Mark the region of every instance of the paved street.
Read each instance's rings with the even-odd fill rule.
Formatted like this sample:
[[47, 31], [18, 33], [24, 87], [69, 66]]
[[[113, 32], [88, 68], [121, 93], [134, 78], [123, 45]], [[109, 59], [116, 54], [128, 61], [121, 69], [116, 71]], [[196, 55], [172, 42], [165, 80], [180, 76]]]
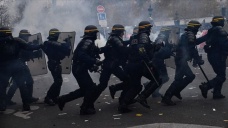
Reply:
[[[212, 93], [209, 92], [208, 99], [204, 99], [201, 95], [198, 86], [201, 82], [205, 82], [205, 79], [198, 68], [193, 68], [194, 73], [196, 74], [196, 78], [182, 93], [183, 100], [181, 101], [174, 97], [173, 99], [178, 105], [170, 107], [165, 106], [160, 103], [161, 98], [148, 98], [148, 101], [151, 106], [151, 109], [146, 109], [137, 103], [130, 106], [133, 111], [131, 113], [123, 114], [119, 114], [117, 110], [119, 93], [116, 94], [116, 99], [112, 100], [107, 89], [103, 93], [95, 105], [98, 114], [87, 116], [79, 116], [80, 106], [82, 99], [78, 99], [65, 105], [64, 111], [59, 111], [58, 106], [51, 107], [43, 104], [41, 99], [40, 103], [32, 104], [32, 110], [29, 112], [21, 112], [21, 101], [19, 92], [18, 90], [12, 101], [17, 102], [17, 105], [8, 107], [7, 111], [0, 114], [0, 128], [73, 128], [77, 127], [90, 128], [88, 127], [97, 128], [119, 127], [122, 128], [126, 127], [149, 128], [200, 128], [214, 128], [212, 127], [203, 127], [206, 126], [223, 127], [228, 128], [228, 95], [227, 96], [228, 89], [227, 85], [228, 81], [225, 82], [222, 92], [227, 98], [222, 100], [212, 100]], [[46, 92], [52, 82], [52, 78], [49, 74], [41, 76], [34, 77], [34, 96], [42, 98], [46, 95]], [[61, 94], [65, 94], [79, 87], [72, 75], [64, 75], [64, 83], [62, 87]], [[162, 86], [160, 91], [163, 95], [172, 81], [175, 73], [174, 69], [168, 68], [168, 72], [170, 76], [169, 82]], [[211, 68], [207, 62], [202, 66], [210, 79], [215, 76]], [[109, 84], [109, 85], [120, 82], [113, 75]], [[92, 74], [95, 81], [98, 83], [99, 74]], [[143, 79], [144, 82], [148, 80]]]

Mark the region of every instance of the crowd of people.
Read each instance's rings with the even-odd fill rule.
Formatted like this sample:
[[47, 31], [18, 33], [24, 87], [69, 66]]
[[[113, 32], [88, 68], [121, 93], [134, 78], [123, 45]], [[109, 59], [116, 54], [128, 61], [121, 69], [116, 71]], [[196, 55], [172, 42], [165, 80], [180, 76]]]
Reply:
[[[208, 31], [206, 35], [200, 38], [195, 37], [201, 25], [198, 21], [193, 20], [188, 23], [184, 33], [179, 37], [179, 41], [170, 43], [169, 41], [173, 28], [169, 26], [162, 27], [158, 36], [154, 43], [150, 39], [150, 35], [153, 25], [148, 21], [141, 21], [134, 30], [132, 35], [128, 41], [123, 41], [123, 38], [125, 30], [123, 25], [119, 24], [114, 25], [110, 34], [104, 47], [98, 48], [95, 44], [95, 40], [97, 40], [99, 31], [95, 25], [87, 25], [84, 30], [84, 34], [73, 53], [72, 62], [72, 71], [73, 75], [77, 81], [79, 88], [65, 95], [60, 96], [60, 92], [63, 80], [62, 77], [62, 71], [61, 60], [70, 55], [73, 49], [68, 39], [65, 44], [58, 42], [59, 34], [59, 30], [53, 27], [49, 32], [48, 40], [39, 45], [35, 45], [28, 42], [28, 37], [32, 35], [26, 30], [21, 30], [18, 37], [13, 37], [10, 29], [6, 27], [0, 28], [0, 111], [5, 111], [7, 106], [16, 104], [11, 100], [17, 88], [19, 88], [23, 104], [23, 111], [30, 111], [30, 104], [37, 101], [38, 98], [33, 97], [33, 80], [26, 61], [29, 61], [25, 56], [24, 52], [29, 51], [37, 50], [41, 49], [46, 55], [48, 59], [48, 67], [54, 80], [54, 82], [49, 89], [43, 102], [51, 106], [58, 105], [59, 109], [63, 110], [66, 103], [79, 98], [83, 97], [83, 102], [80, 108], [80, 115], [86, 115], [95, 114], [96, 112], [94, 104], [101, 94], [107, 87], [112, 74], [116, 76], [121, 82], [117, 84], [109, 86], [110, 95], [113, 99], [117, 91], [121, 91], [119, 99], [118, 111], [121, 113], [127, 113], [131, 111], [128, 106], [137, 102], [146, 108], [150, 108], [146, 99], [151, 95], [155, 97], [162, 96], [161, 102], [168, 106], [177, 105], [170, 99], [174, 96], [181, 100], [181, 91], [196, 78], [188, 63], [189, 61], [193, 61], [195, 65], [203, 65], [204, 63], [195, 46], [206, 41], [206, 45], [204, 47], [208, 60], [217, 76], [206, 83], [202, 83], [199, 87], [204, 98], [207, 98], [208, 90], [213, 89], [213, 99], [222, 99], [226, 97], [221, 94], [222, 86], [226, 79], [226, 60], [228, 53], [228, 46], [227, 33], [223, 28], [225, 21], [224, 17], [220, 16], [214, 16], [211, 22], [212, 27]], [[175, 77], [172, 83], [163, 96], [159, 92], [160, 87], [169, 80], [165, 62], [165, 59], [169, 58], [174, 55], [176, 68], [175, 71]], [[89, 72], [97, 72], [100, 66], [101, 71], [98, 85], [94, 83]], [[142, 85], [140, 79], [144, 76], [150, 81]], [[104, 54], [104, 60], [100, 60], [99, 54]], [[9, 84], [11, 85], [8, 91], [7, 90]]]

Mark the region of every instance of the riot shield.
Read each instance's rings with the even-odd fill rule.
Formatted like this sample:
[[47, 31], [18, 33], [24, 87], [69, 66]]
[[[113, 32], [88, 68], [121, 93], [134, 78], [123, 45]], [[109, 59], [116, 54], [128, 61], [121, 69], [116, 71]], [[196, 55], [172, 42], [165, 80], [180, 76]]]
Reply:
[[224, 28], [227, 33], [228, 31], [228, 22], [226, 22], [223, 28]]
[[[174, 48], [176, 46], [179, 41], [180, 35], [180, 28], [176, 27], [172, 27], [170, 28], [171, 30], [168, 41], [169, 43], [174, 45]], [[176, 68], [175, 62], [174, 58], [175, 59], [172, 55], [170, 58], [165, 60], [166, 66], [174, 69]]]
[[[31, 75], [33, 76], [47, 74], [48, 72], [46, 64], [46, 61], [44, 52], [40, 49], [41, 50], [35, 50], [31, 52], [31, 56], [32, 55], [30, 59], [29, 60], [28, 62], [27, 60], [27, 64], [30, 70]], [[28, 37], [28, 42], [35, 45], [39, 45], [43, 43], [42, 40], [42, 38], [41, 33], [39, 33]]]
[[63, 43], [71, 43], [71, 51], [69, 56], [67, 56], [62, 60], [61, 61], [62, 70], [62, 74], [70, 74], [71, 72], [71, 68], [72, 62], [73, 52], [75, 40], [76, 32], [60, 32], [58, 40], [58, 42]]
[[168, 43], [174, 44], [174, 45], [178, 43], [179, 42], [180, 34], [180, 28], [176, 27], [172, 27], [170, 28], [171, 30], [168, 41], [170, 42]]

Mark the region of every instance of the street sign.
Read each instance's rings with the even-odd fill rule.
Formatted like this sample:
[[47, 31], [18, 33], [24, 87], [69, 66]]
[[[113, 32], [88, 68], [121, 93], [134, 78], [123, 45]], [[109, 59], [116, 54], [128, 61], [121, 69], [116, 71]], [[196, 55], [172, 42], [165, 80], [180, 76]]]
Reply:
[[99, 22], [101, 20], [106, 20], [106, 13], [97, 13], [98, 18]]
[[102, 13], [106, 10], [105, 9], [104, 6], [100, 5], [98, 6], [97, 7], [97, 12]]

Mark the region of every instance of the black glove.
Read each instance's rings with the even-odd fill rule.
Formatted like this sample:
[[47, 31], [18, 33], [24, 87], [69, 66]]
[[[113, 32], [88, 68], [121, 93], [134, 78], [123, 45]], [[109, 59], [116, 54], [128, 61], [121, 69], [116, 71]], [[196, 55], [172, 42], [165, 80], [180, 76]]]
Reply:
[[199, 65], [203, 65], [204, 64], [204, 60], [202, 60], [202, 56], [200, 56], [196, 59], [193, 59], [193, 65], [191, 66], [196, 67]]
[[95, 65], [94, 65], [88, 70], [91, 72], [98, 72], [99, 66]]
[[96, 60], [96, 61], [95, 65], [100, 66], [103, 62], [99, 60]]
[[146, 64], [150, 67], [154, 66], [153, 65], [153, 62], [151, 61], [150, 61]]

